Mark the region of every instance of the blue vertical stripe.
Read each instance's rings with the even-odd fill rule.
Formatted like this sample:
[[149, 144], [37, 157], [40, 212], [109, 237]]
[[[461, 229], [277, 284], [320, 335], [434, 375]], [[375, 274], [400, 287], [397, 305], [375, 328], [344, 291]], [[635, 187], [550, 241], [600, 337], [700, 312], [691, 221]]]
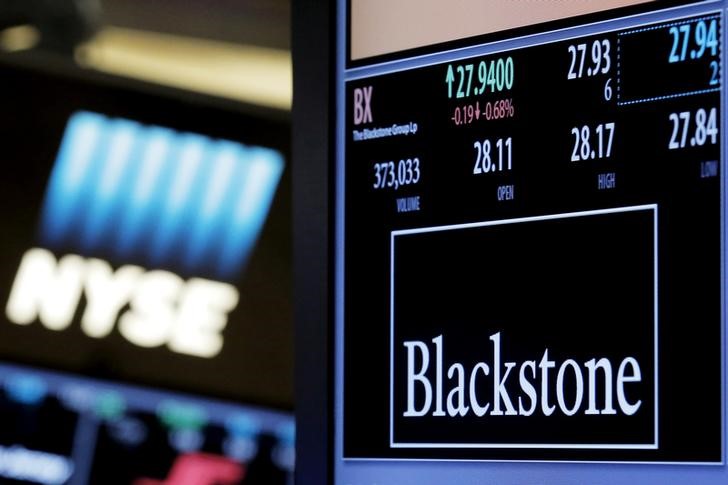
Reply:
[[155, 225], [151, 257], [154, 265], [174, 265], [177, 256], [182, 249], [183, 239], [188, 228], [185, 222], [194, 200], [197, 179], [207, 147], [208, 141], [205, 137], [188, 134], [183, 136], [177, 142], [180, 146], [170, 154], [173, 158], [166, 167], [165, 176], [169, 183], [163, 198], [155, 209], [155, 215], [158, 219]]
[[233, 212], [218, 261], [218, 273], [230, 276], [244, 265], [266, 217], [273, 199], [275, 188], [283, 170], [283, 161], [274, 151], [259, 148], [250, 150], [250, 168], [239, 181], [241, 189], [235, 203], [230, 207]]
[[109, 127], [108, 150], [100, 150], [97, 156], [99, 167], [92, 184], [88, 185], [91, 203], [83, 209], [86, 213], [83, 221], [82, 242], [82, 250], [91, 251], [98, 249], [103, 242], [103, 238], [113, 229], [113, 211], [116, 204], [121, 205], [126, 194], [124, 181], [125, 171], [128, 167], [135, 142], [138, 137], [138, 127], [135, 123], [118, 120]]
[[153, 216], [153, 208], [160, 197], [160, 191], [156, 190], [162, 178], [174, 139], [174, 133], [167, 129], [152, 127], [146, 131], [146, 137], [131, 175], [129, 182], [129, 198], [127, 206], [120, 218], [119, 250], [121, 258], [127, 258], [134, 254], [134, 249], [144, 244], [145, 227]]
[[274, 150], [244, 146], [236, 142], [215, 140], [197, 134], [176, 132], [172, 130], [121, 119], [111, 119], [90, 112], [79, 112], [70, 119], [48, 184], [41, 222], [40, 234], [44, 245], [60, 249], [74, 248], [83, 254], [105, 256], [150, 267], [164, 267], [191, 275], [211, 275], [223, 279], [234, 279], [245, 265], [266, 218], [283, 169], [282, 156]]
[[70, 229], [70, 223], [82, 197], [84, 184], [92, 167], [92, 158], [99, 143], [104, 134], [105, 124], [101, 122], [101, 117], [90, 113], [81, 113], [72, 117], [66, 129], [56, 163], [51, 175], [44, 204], [41, 237], [44, 243], [48, 245], [61, 245]]
[[219, 251], [219, 243], [223, 238], [229, 219], [227, 215], [227, 209], [234, 201], [235, 193], [240, 189], [237, 185], [234, 178], [237, 171], [246, 169], [242, 150], [239, 145], [228, 142], [218, 142], [211, 158], [210, 172], [204, 190], [203, 200], [197, 207], [197, 213], [192, 226], [184, 263], [187, 270], [193, 270], [199, 260], [207, 261], [214, 260], [215, 256]]

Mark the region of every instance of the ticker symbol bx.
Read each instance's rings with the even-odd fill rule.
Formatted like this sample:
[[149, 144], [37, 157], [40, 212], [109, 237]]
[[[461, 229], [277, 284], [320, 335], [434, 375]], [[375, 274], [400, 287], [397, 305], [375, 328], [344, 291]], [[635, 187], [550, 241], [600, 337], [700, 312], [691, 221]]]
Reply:
[[372, 95], [373, 91], [373, 86], [366, 86], [366, 87], [354, 89], [354, 125], [359, 125], [365, 123], [369, 123], [373, 121], [371, 106]]

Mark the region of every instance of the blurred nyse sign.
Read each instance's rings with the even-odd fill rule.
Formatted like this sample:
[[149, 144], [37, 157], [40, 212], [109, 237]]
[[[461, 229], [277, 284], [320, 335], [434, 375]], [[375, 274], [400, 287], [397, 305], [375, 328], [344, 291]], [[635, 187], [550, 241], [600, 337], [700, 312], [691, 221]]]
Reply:
[[5, 307], [8, 319], [17, 325], [28, 325], [38, 321], [46, 328], [57, 331], [68, 329], [78, 315], [83, 333], [94, 338], [105, 338], [117, 327], [120, 334], [131, 343], [145, 348], [166, 345], [174, 352], [208, 358], [218, 355], [223, 345], [223, 330], [239, 299], [238, 289], [231, 283], [241, 275], [267, 215], [284, 165], [281, 157], [276, 151], [159, 128], [81, 111], [71, 117], [47, 187], [40, 225], [40, 247], [30, 248], [23, 256]]

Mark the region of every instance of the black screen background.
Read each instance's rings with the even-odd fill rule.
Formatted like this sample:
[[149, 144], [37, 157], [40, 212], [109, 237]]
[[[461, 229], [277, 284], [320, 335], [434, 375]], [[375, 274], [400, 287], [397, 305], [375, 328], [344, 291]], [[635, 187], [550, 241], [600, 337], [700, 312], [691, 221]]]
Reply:
[[239, 142], [273, 148], [282, 152], [287, 167], [278, 186], [273, 204], [246, 270], [237, 283], [240, 299], [223, 333], [225, 341], [221, 353], [213, 359], [203, 359], [176, 354], [165, 348], [143, 349], [130, 344], [115, 330], [104, 340], [91, 339], [83, 334], [78, 323], [79, 314], [67, 330], [60, 332], [49, 331], [38, 322], [25, 327], [10, 324], [2, 311], [0, 318], [0, 359], [53, 368], [104, 378], [117, 379], [291, 409], [293, 400], [293, 351], [291, 293], [290, 163], [289, 124], [283, 114], [249, 109], [231, 102], [206, 98], [95, 74], [20, 67], [4, 63], [0, 68], [0, 142], [4, 172], [0, 185], [0, 209], [3, 220], [3, 235], [0, 239], [0, 290], [4, 307], [23, 252], [37, 245], [36, 229], [48, 177], [69, 117], [78, 110], [87, 110], [103, 114]]
[[[623, 106], [603, 99], [604, 76], [567, 81], [569, 43], [590, 42], [595, 36], [492, 55], [485, 59], [512, 56], [517, 70], [513, 90], [501, 96], [514, 99], [515, 118], [455, 127], [450, 120], [454, 107], [476, 99], [447, 100], [444, 64], [349, 82], [346, 89], [344, 329], [344, 457], [367, 457], [688, 461], [718, 461], [721, 456], [721, 330], [720, 177], [701, 178], [701, 162], [720, 160], [720, 134], [716, 145], [668, 150], [672, 127], [668, 119], [670, 113], [721, 106], [718, 92]], [[389, 277], [390, 231], [396, 230], [639, 205], [658, 204], [660, 438], [658, 451], [616, 451], [398, 450], [389, 448]], [[667, 88], [684, 89], [690, 82], [703, 86], [707, 81], [704, 65], [694, 63], [692, 72], [654, 60], [668, 57], [669, 37], [652, 34], [633, 40], [632, 59], [623, 51], [632, 72], [628, 87], [631, 101], [645, 94], [645, 78], [651, 79], [661, 96]], [[615, 121], [616, 125], [612, 159], [571, 162], [572, 128]], [[513, 136], [513, 172], [472, 176], [475, 155], [473, 141]], [[421, 160], [422, 178], [418, 185], [394, 190], [374, 190], [374, 163], [418, 156]], [[355, 142], [351, 130], [412, 122], [419, 123], [417, 135]], [[373, 85], [372, 124], [353, 126], [353, 90]], [[533, 295], [525, 283], [512, 288], [512, 297], [522, 303], [532, 322], [539, 318]], [[397, 214], [395, 198], [420, 195], [421, 211]], [[615, 172], [617, 183], [613, 190], [597, 190], [597, 175]], [[519, 244], [501, 251], [500, 259], [521, 259], [529, 249]], [[514, 184], [516, 200], [497, 201], [497, 187]], [[421, 259], [419, 277], [429, 279], [430, 260]], [[485, 279], [473, 291], [485, 292], [499, 283]], [[451, 281], [453, 293], [469, 284], [464, 278]], [[469, 338], [487, 344], [488, 330]], [[597, 432], [583, 426], [582, 431], [598, 442]], [[542, 244], [538, 237], [525, 236], [533, 246]], [[615, 32], [597, 37], [610, 39], [617, 46]], [[447, 261], [454, 256], [448, 253], [433, 257]], [[500, 98], [490, 94], [480, 98], [481, 102]], [[419, 341], [437, 336], [423, 331]], [[612, 237], [619, 240], [625, 236], [620, 229]], [[594, 269], [590, 282], [600, 279]], [[597, 261], [601, 254], [589, 255]]]

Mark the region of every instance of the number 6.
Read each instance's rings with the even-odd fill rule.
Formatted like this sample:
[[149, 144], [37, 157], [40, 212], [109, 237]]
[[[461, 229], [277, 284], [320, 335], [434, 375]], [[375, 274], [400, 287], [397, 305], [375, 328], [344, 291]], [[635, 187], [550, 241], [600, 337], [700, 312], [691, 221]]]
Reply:
[[613, 93], [612, 89], [610, 84], [611, 84], [612, 79], [610, 77], [606, 82], [604, 89], [604, 96], [605, 100], [610, 101], [612, 97]]

